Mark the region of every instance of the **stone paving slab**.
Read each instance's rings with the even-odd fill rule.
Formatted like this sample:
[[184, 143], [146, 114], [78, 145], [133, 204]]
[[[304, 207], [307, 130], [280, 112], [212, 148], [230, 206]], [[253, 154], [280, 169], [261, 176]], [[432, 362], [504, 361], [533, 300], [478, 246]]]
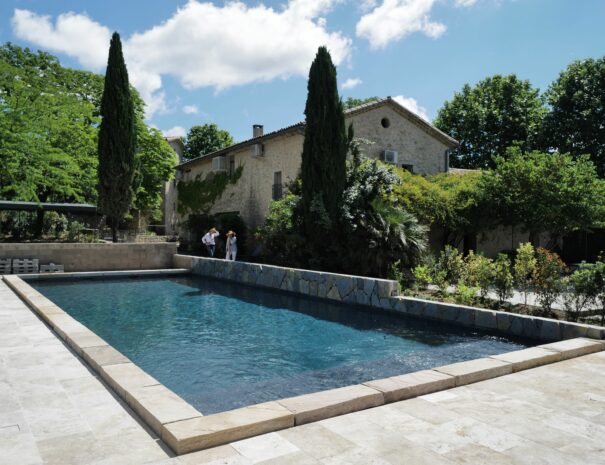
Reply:
[[[511, 374], [421, 396], [292, 428], [294, 413], [283, 411], [281, 430], [201, 451], [175, 457], [163, 441], [134, 414], [103, 381], [0, 281], [0, 464], [161, 465], [246, 464], [425, 464], [603, 464], [605, 428], [605, 351], [602, 343], [583, 339], [548, 345], [532, 352], [503, 354], [504, 360], [482, 361], [475, 367], [488, 372], [506, 367], [512, 371], [516, 363], [528, 363], [551, 352], [560, 354], [562, 358], [579, 357]], [[95, 351], [101, 367], [131, 365], [128, 361], [111, 359], [115, 356], [105, 345], [84, 349]], [[132, 379], [126, 375], [125, 384], [134, 390], [158, 386], [137, 376]], [[465, 376], [469, 369], [449, 366], [450, 376]], [[130, 369], [121, 367], [115, 376], [125, 376]], [[186, 420], [166, 425], [185, 424]]]

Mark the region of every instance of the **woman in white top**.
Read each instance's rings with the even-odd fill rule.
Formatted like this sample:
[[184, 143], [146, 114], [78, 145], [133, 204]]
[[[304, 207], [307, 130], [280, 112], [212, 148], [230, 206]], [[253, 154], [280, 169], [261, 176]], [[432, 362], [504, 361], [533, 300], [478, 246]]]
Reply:
[[210, 257], [214, 257], [215, 249], [215, 237], [219, 236], [219, 232], [215, 228], [211, 228], [202, 238], [202, 243], [206, 246], [208, 253]]
[[236, 233], [231, 230], [227, 233], [226, 246], [226, 260], [230, 260], [235, 261], [237, 253], [237, 242]]

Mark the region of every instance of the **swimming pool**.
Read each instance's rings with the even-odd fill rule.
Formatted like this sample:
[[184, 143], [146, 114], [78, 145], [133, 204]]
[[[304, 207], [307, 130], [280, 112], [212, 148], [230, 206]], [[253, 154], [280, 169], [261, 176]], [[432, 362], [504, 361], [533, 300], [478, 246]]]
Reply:
[[30, 284], [204, 414], [219, 412], [243, 406], [367, 381], [519, 349], [527, 346], [523, 342], [468, 329], [463, 329], [436, 322], [412, 319], [355, 306], [339, 304], [191, 275], [169, 277], [34, 281]]

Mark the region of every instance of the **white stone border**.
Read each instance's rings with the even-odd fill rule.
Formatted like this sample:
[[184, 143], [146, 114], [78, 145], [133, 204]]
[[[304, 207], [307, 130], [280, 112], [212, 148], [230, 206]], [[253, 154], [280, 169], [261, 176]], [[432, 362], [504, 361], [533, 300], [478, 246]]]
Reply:
[[577, 338], [489, 357], [468, 361], [355, 385], [258, 404], [205, 416], [133, 363], [121, 353], [30, 286], [17, 275], [8, 275], [3, 279], [11, 289], [90, 365], [115, 392], [179, 455], [225, 444], [250, 437], [369, 408], [484, 380], [527, 369], [599, 351], [605, 350], [605, 341]]

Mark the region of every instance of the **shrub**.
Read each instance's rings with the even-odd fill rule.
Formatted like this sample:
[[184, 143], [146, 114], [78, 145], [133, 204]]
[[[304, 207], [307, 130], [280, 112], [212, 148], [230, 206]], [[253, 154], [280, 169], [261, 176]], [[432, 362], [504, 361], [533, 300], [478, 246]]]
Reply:
[[540, 247], [536, 249], [536, 267], [531, 281], [537, 295], [537, 299], [543, 310], [547, 314], [552, 313], [552, 306], [561, 292], [563, 287], [563, 282], [561, 276], [565, 268], [565, 264], [556, 253], [552, 252]]
[[596, 269], [595, 265], [583, 262], [580, 266], [580, 268], [564, 281], [565, 289], [563, 300], [567, 321], [577, 321], [582, 311], [594, 303], [599, 293], [596, 277]]
[[490, 259], [480, 254], [476, 254], [471, 250], [464, 261], [464, 267], [462, 275], [462, 283], [469, 286], [478, 288], [482, 299], [485, 299], [493, 280], [494, 274], [493, 260]]
[[514, 272], [515, 282], [518, 288], [524, 294], [524, 306], [527, 306], [527, 302], [528, 294], [531, 289], [532, 282], [535, 271], [536, 270], [537, 262], [533, 245], [529, 242], [520, 244], [516, 252], [516, 256], [514, 264]]
[[442, 251], [435, 265], [435, 269], [437, 273], [440, 272], [444, 273], [444, 279], [449, 283], [457, 283], [461, 280], [464, 268], [464, 260], [462, 254], [455, 248], [447, 244]]
[[599, 304], [601, 320], [600, 324], [605, 326], [605, 263], [601, 256], [592, 266], [593, 282], [592, 284], [596, 302]]
[[476, 295], [480, 288], [465, 285], [464, 283], [460, 282], [457, 287], [457, 293], [454, 297], [457, 304], [472, 306], [475, 303]]
[[507, 255], [500, 253], [497, 257], [493, 264], [493, 282], [500, 304], [504, 304], [507, 299], [513, 296], [513, 277], [510, 270], [511, 265], [510, 260]]
[[448, 293], [448, 288], [450, 284], [446, 278], [447, 276], [446, 272], [442, 270], [435, 270], [433, 276], [433, 281], [438, 288], [441, 296], [445, 297]]
[[427, 265], [419, 265], [412, 269], [412, 273], [414, 277], [416, 287], [426, 288], [428, 285], [432, 284], [433, 280], [430, 267]]

